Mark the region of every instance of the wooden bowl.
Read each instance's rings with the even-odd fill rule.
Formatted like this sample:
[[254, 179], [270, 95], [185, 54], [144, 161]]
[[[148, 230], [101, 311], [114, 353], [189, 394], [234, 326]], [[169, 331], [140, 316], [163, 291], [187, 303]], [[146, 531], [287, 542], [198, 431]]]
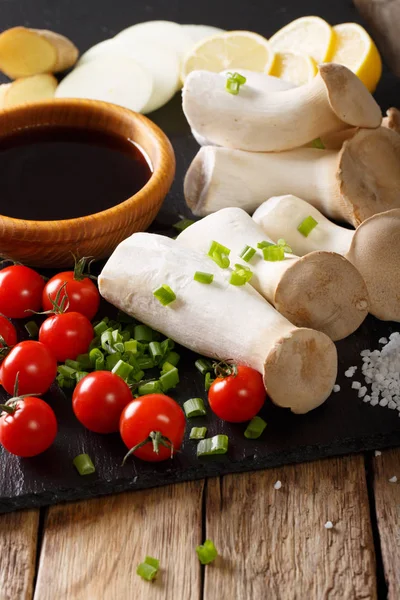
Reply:
[[[155, 218], [172, 183], [175, 172], [175, 157], [171, 144], [163, 132], [147, 118], [122, 107], [98, 101], [75, 99], [59, 99], [33, 104], [28, 104], [0, 111], [0, 138], [23, 128], [42, 126], [70, 126], [74, 128], [88, 128], [121, 135], [138, 143], [149, 156], [153, 167], [153, 172], [148, 182], [140, 191], [123, 202], [107, 210], [79, 218], [50, 221], [36, 221], [16, 219], [0, 215], [0, 256], [38, 267], [65, 267], [73, 265], [73, 255], [93, 257], [97, 259], [108, 257], [120, 242], [134, 232], [145, 230]], [[35, 198], [27, 198], [25, 202], [41, 201]], [[57, 201], [57, 190], [53, 191]], [[8, 202], [3, 195], [2, 202]]]

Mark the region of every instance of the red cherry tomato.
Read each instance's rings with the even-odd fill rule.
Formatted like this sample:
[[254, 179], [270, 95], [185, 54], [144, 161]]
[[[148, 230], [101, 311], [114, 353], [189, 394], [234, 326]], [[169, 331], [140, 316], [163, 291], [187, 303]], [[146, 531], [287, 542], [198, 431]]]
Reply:
[[93, 319], [98, 310], [100, 301], [100, 296], [97, 287], [89, 277], [85, 277], [81, 279], [75, 277], [74, 271], [67, 271], [58, 274], [51, 278], [47, 283], [43, 291], [42, 300], [43, 310], [47, 311], [52, 309], [52, 305], [51, 301], [56, 299], [57, 294], [64, 284], [67, 284], [59, 296], [60, 303], [67, 292], [69, 304], [65, 312], [78, 312], [86, 316], [89, 320]]
[[[15, 328], [9, 319], [0, 314], [0, 335], [4, 340], [8, 347], [14, 346], [17, 342], [17, 336]], [[3, 345], [0, 340], [0, 349]]]
[[79, 382], [74, 391], [72, 401], [73, 410], [78, 420], [88, 429], [97, 433], [110, 433], [119, 431], [119, 423], [122, 411], [132, 400], [132, 394], [128, 386], [121, 377], [108, 371], [96, 371], [86, 376]]
[[21, 265], [14, 265], [0, 270], [0, 313], [10, 318], [25, 318], [30, 316], [30, 311], [39, 311], [41, 307], [42, 294], [45, 283], [42, 277], [34, 270]]
[[39, 454], [43, 452], [52, 445], [57, 433], [57, 421], [53, 410], [48, 404], [39, 398], [33, 397], [25, 397], [27, 398], [17, 400], [14, 413], [10, 414], [3, 412], [0, 418], [0, 442], [8, 452], [21, 457], [31, 457]]
[[75, 359], [80, 354], [86, 353], [94, 336], [93, 326], [85, 316], [76, 312], [66, 312], [68, 313], [54, 314], [45, 320], [39, 330], [39, 341], [46, 345], [50, 349], [57, 361], [62, 362], [68, 359]]
[[[151, 432], [159, 432], [172, 443], [175, 452], [179, 449], [182, 443], [185, 429], [185, 415], [180, 406], [171, 398], [162, 394], [151, 394], [132, 400], [122, 412], [120, 423], [120, 434], [126, 446], [130, 449], [148, 438]], [[158, 454], [154, 450], [152, 442], [148, 442], [132, 454], [145, 461], [156, 462], [171, 458], [171, 449], [160, 444]]]
[[208, 392], [208, 398], [210, 406], [214, 413], [220, 418], [229, 422], [242, 422], [250, 420], [259, 412], [265, 401], [266, 393], [261, 374], [249, 367], [240, 365], [236, 367], [238, 373], [223, 377], [219, 377], [215, 379]]
[[14, 390], [17, 373], [18, 375], [18, 394], [41, 394], [46, 392], [56, 377], [57, 371], [57, 366], [56, 359], [48, 348], [42, 343], [35, 341], [25, 341], [17, 344], [6, 357], [2, 363], [0, 369], [0, 380], [2, 385], [9, 394], [14, 394]]

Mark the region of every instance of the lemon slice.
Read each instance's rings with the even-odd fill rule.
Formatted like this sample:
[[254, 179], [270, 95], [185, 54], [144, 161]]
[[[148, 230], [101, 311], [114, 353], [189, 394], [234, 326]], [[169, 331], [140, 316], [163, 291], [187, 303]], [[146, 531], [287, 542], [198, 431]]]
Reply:
[[206, 70], [214, 72], [218, 72], [229, 69], [247, 69], [252, 71], [269, 73], [274, 60], [274, 54], [267, 40], [263, 37], [255, 33], [247, 31], [231, 31], [208, 38], [196, 44], [185, 58], [182, 67], [182, 80], [186, 78], [189, 73], [195, 70]]
[[278, 52], [275, 56], [275, 60], [272, 68], [270, 74], [271, 75], [292, 83], [298, 86], [305, 84], [314, 78], [318, 70], [315, 61], [309, 55], [286, 52]]
[[330, 61], [342, 64], [346, 66], [356, 74], [366, 86], [370, 92], [374, 91], [380, 79], [382, 71], [382, 61], [378, 49], [369, 35], [364, 28], [355, 23], [344, 23], [333, 27], [335, 34], [335, 41]]
[[330, 60], [334, 42], [334, 32], [330, 25], [325, 21], [319, 17], [313, 16], [306, 16], [293, 21], [274, 34], [269, 41], [275, 53], [282, 52], [301, 53], [311, 56], [318, 64]]

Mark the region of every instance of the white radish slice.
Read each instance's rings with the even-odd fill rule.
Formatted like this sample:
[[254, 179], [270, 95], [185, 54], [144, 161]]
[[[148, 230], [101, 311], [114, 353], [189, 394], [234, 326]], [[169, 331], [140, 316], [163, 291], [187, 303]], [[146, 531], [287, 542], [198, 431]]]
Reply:
[[194, 45], [195, 44], [208, 37], [224, 32], [225, 30], [217, 27], [206, 25], [186, 24], [188, 25], [181, 25], [190, 36]]
[[161, 45], [146, 42], [137, 44], [129, 40], [112, 38], [95, 45], [82, 55], [78, 63], [78, 67], [100, 57], [111, 56], [119, 57], [119, 56], [132, 58], [141, 66], [151, 73], [153, 80], [153, 91], [150, 100], [142, 112], [148, 113], [156, 110], [165, 104], [173, 97], [180, 82], [180, 63], [177, 53], [172, 49]]
[[175, 22], [158, 20], [156, 21], [149, 21], [136, 24], [122, 31], [114, 37], [119, 40], [123, 39], [137, 43], [141, 42], [156, 43], [160, 43], [175, 50], [181, 59], [190, 49], [193, 45], [192, 39], [182, 26]]
[[153, 85], [151, 74], [132, 59], [127, 57], [108, 56], [95, 59], [75, 69], [62, 80], [57, 89], [55, 96], [59, 98], [84, 98], [104, 101], [120, 105], [140, 113], [147, 105], [152, 95]]

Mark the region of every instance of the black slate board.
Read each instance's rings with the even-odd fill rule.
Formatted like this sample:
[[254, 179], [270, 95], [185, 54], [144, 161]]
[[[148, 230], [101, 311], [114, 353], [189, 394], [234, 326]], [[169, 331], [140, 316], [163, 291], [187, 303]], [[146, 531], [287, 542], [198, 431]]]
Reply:
[[[0, 512], [79, 499], [131, 489], [150, 487], [210, 476], [268, 467], [354, 452], [376, 449], [400, 444], [400, 420], [397, 411], [366, 405], [358, 398], [344, 372], [351, 365], [361, 366], [360, 351], [365, 348], [377, 348], [379, 338], [399, 329], [399, 325], [379, 322], [370, 316], [356, 334], [337, 344], [339, 353], [339, 383], [342, 388], [340, 393], [333, 394], [323, 406], [307, 415], [297, 417], [268, 403], [261, 414], [268, 422], [268, 427], [262, 439], [257, 441], [246, 440], [243, 436], [244, 426], [226, 424], [213, 417], [194, 419], [192, 425], [207, 425], [209, 434], [228, 433], [231, 447], [227, 456], [199, 461], [195, 455], [196, 442], [186, 440], [181, 452], [170, 462], [154, 465], [131, 460], [123, 468], [119, 465], [126, 450], [118, 435], [100, 436], [86, 431], [74, 418], [69, 400], [55, 385], [45, 397], [56, 413], [59, 423], [59, 434], [53, 447], [39, 457], [21, 460], [0, 450]], [[186, 0], [152, 0], [148, 2], [119, 0], [2, 0], [1, 7], [3, 29], [17, 25], [54, 29], [72, 38], [82, 51], [133, 23], [151, 19], [167, 19], [187, 23], [208, 23], [228, 29], [255, 29], [267, 37], [290, 20], [306, 14], [318, 14], [333, 24], [346, 21], [361, 21], [350, 0], [325, 3], [315, 0], [283, 2], [279, 0], [258, 0], [244, 3], [239, 0], [203, 0], [197, 3]], [[170, 233], [170, 225], [177, 220], [177, 213], [190, 216], [182, 196], [182, 178], [197, 149], [180, 108], [180, 99], [178, 95], [170, 104], [150, 117], [163, 128], [172, 141], [177, 156], [177, 175], [171, 191], [153, 227], [154, 231]], [[181, 382], [174, 396], [179, 403], [190, 397], [204, 395], [203, 378], [194, 368], [194, 354], [184, 350], [180, 368]], [[375, 96], [384, 109], [396, 104], [400, 93], [400, 81], [386, 71]], [[80, 477], [72, 466], [72, 459], [81, 452], [88, 452], [96, 462], [97, 472], [91, 476]]]

